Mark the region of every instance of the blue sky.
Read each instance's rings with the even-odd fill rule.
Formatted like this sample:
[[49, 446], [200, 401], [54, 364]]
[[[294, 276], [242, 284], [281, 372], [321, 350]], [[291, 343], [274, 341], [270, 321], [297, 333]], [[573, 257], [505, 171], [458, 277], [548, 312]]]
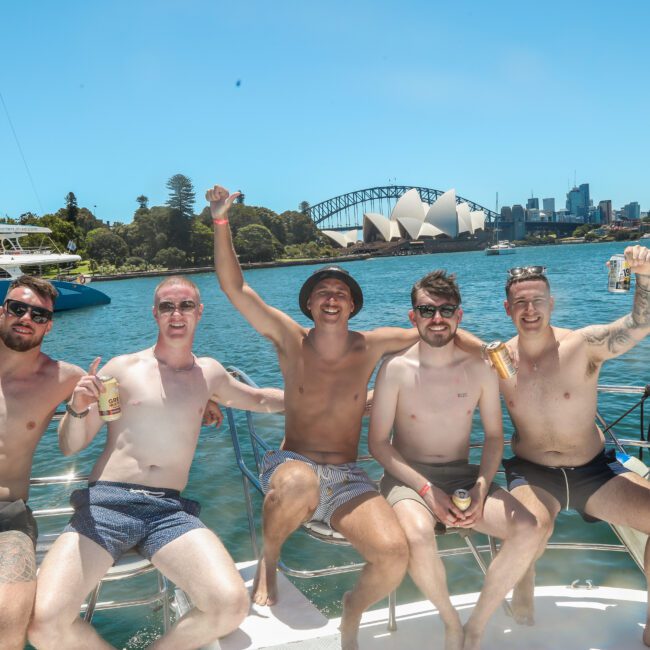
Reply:
[[612, 199], [616, 208], [636, 199], [644, 211], [650, 209], [650, 82], [650, 2], [525, 2], [337, 0], [315, 1], [104, 0], [62, 1], [4, 0], [0, 5], [0, 90], [33, 179], [34, 192], [4, 109], [0, 103], [0, 216], [57, 211], [69, 191], [104, 220], [130, 221], [140, 193], [159, 206], [167, 199], [166, 180], [176, 172], [190, 176], [197, 191], [197, 212], [203, 204], [203, 190], [215, 181], [245, 192], [247, 204], [294, 210], [303, 199], [313, 203], [350, 191], [395, 182], [445, 190], [453, 187], [463, 196], [493, 209], [497, 190], [501, 205], [524, 202], [528, 196], [555, 197], [560, 208], [570, 182], [590, 182], [593, 200]]

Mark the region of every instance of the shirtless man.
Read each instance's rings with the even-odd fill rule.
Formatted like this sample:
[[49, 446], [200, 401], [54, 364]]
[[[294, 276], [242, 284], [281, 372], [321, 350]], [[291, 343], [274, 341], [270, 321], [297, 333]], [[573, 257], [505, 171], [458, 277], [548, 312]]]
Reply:
[[[482, 635], [489, 618], [529, 565], [540, 543], [542, 532], [537, 529], [534, 517], [510, 495], [492, 482], [501, 461], [503, 449], [503, 433], [498, 381], [494, 373], [477, 357], [454, 346], [453, 340], [462, 318], [461, 296], [453, 275], [447, 276], [444, 271], [434, 271], [417, 282], [412, 289], [410, 319], [419, 332], [420, 340], [410, 348], [386, 360], [381, 367], [376, 382], [369, 432], [369, 450], [387, 470], [381, 482], [381, 491], [393, 507], [407, 538], [410, 552], [409, 572], [415, 583], [439, 611], [446, 630], [445, 650], [479, 649]], [[435, 523], [472, 529], [503, 539], [500, 551], [490, 565], [479, 600], [464, 629], [457, 612], [450, 602], [444, 566], [436, 552]], [[480, 466], [468, 464], [473, 413], [478, 405], [484, 430], [484, 441]], [[471, 505], [462, 513], [450, 499], [455, 489], [467, 489], [471, 496]]]
[[[281, 411], [282, 393], [274, 389], [254, 390], [233, 379], [215, 359], [194, 357], [192, 347], [195, 330], [203, 311], [197, 287], [185, 277], [170, 277], [161, 282], [155, 290], [153, 312], [159, 330], [156, 345], [143, 351], [114, 358], [103, 367], [102, 374], [115, 377], [119, 383], [122, 417], [109, 423], [106, 446], [91, 473], [89, 488], [75, 491], [71, 498], [75, 514], [44, 560], [39, 575], [34, 617], [29, 633], [30, 642], [38, 648], [64, 650], [111, 648], [90, 626], [78, 617], [83, 600], [122, 553], [133, 547], [190, 596], [194, 606], [166, 635], [153, 642], [152, 649], [198, 648], [234, 630], [248, 613], [249, 597], [235, 565], [217, 536], [198, 520], [199, 504], [179, 496], [186, 484], [208, 398], [213, 394], [221, 404], [258, 411]], [[96, 374], [100, 359], [94, 360], [87, 374], [78, 381], [59, 427], [59, 442], [64, 455], [73, 454], [88, 446], [104, 423], [98, 415], [97, 398], [104, 389]]]
[[41, 351], [42, 338], [51, 330], [53, 310], [57, 291], [48, 281], [23, 275], [11, 284], [0, 312], [0, 637], [2, 649], [21, 650], [25, 645], [27, 625], [32, 612], [36, 583], [35, 550], [37, 527], [30, 510], [26, 505], [34, 451], [59, 404], [68, 398], [83, 371], [78, 367], [52, 359]]
[[[604, 452], [604, 436], [595, 423], [598, 377], [603, 363], [630, 350], [650, 332], [650, 250], [638, 245], [625, 248], [625, 255], [636, 275], [636, 286], [632, 312], [607, 325], [593, 325], [573, 330], [552, 326], [550, 320], [554, 304], [544, 267], [527, 267], [511, 269], [506, 288], [505, 308], [519, 333], [508, 344], [518, 357], [518, 372], [515, 377], [500, 381], [500, 388], [516, 431], [512, 441], [513, 458], [504, 461], [509, 491], [534, 514], [547, 532], [535, 558], [542, 556], [560, 508], [576, 509], [587, 521], [597, 519], [616, 524], [626, 525], [650, 534], [650, 483], [624, 468], [611, 452]], [[518, 622], [533, 624], [534, 563], [513, 592], [513, 609]], [[645, 574], [650, 577], [650, 546], [645, 547]], [[643, 637], [645, 644], [650, 646], [650, 612]]]
[[276, 348], [285, 384], [286, 430], [280, 450], [267, 454], [263, 463], [261, 480], [266, 493], [263, 509], [264, 549], [255, 580], [253, 599], [259, 604], [273, 604], [277, 599], [276, 571], [282, 544], [301, 523], [314, 519], [325, 521], [347, 538], [367, 562], [353, 590], [344, 595], [341, 629], [342, 648], [356, 649], [358, 628], [363, 611], [388, 594], [399, 584], [406, 570], [408, 551], [405, 538], [393, 512], [364, 472], [355, 465], [369, 378], [382, 355], [399, 351], [416, 340], [418, 331], [398, 328], [381, 328], [366, 333], [348, 330], [348, 320], [361, 310], [363, 298], [359, 285], [345, 270], [333, 266], [318, 270], [307, 279], [300, 292], [299, 303], [304, 314], [314, 321], [314, 328], [305, 328], [282, 312], [268, 305], [245, 283], [233, 248], [227, 213], [239, 193], [230, 194], [217, 185], [206, 193], [215, 226], [215, 264], [220, 286], [232, 303], [258, 332], [271, 340]]

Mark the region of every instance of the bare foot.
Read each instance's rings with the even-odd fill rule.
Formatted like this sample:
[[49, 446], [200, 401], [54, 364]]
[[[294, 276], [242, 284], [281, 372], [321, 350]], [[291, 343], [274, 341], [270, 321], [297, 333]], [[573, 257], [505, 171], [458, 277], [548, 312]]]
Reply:
[[511, 607], [514, 619], [518, 624], [531, 626], [535, 624], [534, 617], [534, 573], [528, 572], [514, 588], [512, 598]]
[[346, 592], [343, 597], [343, 608], [340, 627], [341, 637], [341, 650], [358, 650], [358, 631], [361, 619], [361, 615], [355, 615], [350, 613], [350, 604], [351, 592]]
[[267, 567], [265, 559], [263, 557], [259, 560], [253, 585], [252, 594], [252, 598], [253, 602], [259, 605], [274, 605], [277, 601], [277, 568], [275, 565]]
[[445, 643], [444, 650], [463, 650], [464, 639], [465, 633], [462, 625], [459, 620], [458, 625], [446, 626], [445, 631]]

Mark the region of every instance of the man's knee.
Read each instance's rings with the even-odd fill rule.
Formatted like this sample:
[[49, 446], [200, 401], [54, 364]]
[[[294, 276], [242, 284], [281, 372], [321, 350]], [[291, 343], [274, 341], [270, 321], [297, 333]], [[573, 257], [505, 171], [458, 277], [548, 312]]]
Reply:
[[372, 538], [366, 542], [368, 545], [368, 551], [366, 555], [366, 559], [371, 562], [378, 563], [391, 562], [397, 569], [401, 567], [405, 571], [408, 563], [409, 555], [409, 546], [404, 532], [396, 521], [394, 526], [382, 530], [370, 531], [368, 536]]
[[250, 595], [243, 584], [233, 584], [228, 586], [220, 585], [219, 589], [195, 605], [214, 622], [214, 627], [219, 630], [219, 637], [227, 634], [238, 628], [248, 614], [250, 607]]
[[313, 470], [303, 462], [291, 461], [285, 463], [277, 469], [272, 479], [269, 491], [265, 498], [274, 505], [288, 497], [294, 502], [315, 501], [317, 506], [319, 493], [318, 480]]

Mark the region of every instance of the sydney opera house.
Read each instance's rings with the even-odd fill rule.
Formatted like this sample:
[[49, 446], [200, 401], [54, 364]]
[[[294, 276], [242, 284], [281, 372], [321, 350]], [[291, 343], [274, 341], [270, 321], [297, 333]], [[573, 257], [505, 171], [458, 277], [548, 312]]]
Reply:
[[[464, 234], [473, 235], [478, 229], [484, 229], [485, 215], [483, 211], [472, 211], [467, 203], [457, 204], [455, 189], [449, 190], [443, 194], [431, 205], [422, 201], [417, 190], [413, 188], [404, 193], [398, 200], [393, 209], [389, 218], [377, 213], [365, 213], [363, 219], [363, 242], [368, 243], [380, 241], [389, 242], [404, 240], [455, 239]], [[357, 242], [357, 229], [355, 229], [347, 232], [325, 230], [321, 232], [338, 245], [344, 248]]]

